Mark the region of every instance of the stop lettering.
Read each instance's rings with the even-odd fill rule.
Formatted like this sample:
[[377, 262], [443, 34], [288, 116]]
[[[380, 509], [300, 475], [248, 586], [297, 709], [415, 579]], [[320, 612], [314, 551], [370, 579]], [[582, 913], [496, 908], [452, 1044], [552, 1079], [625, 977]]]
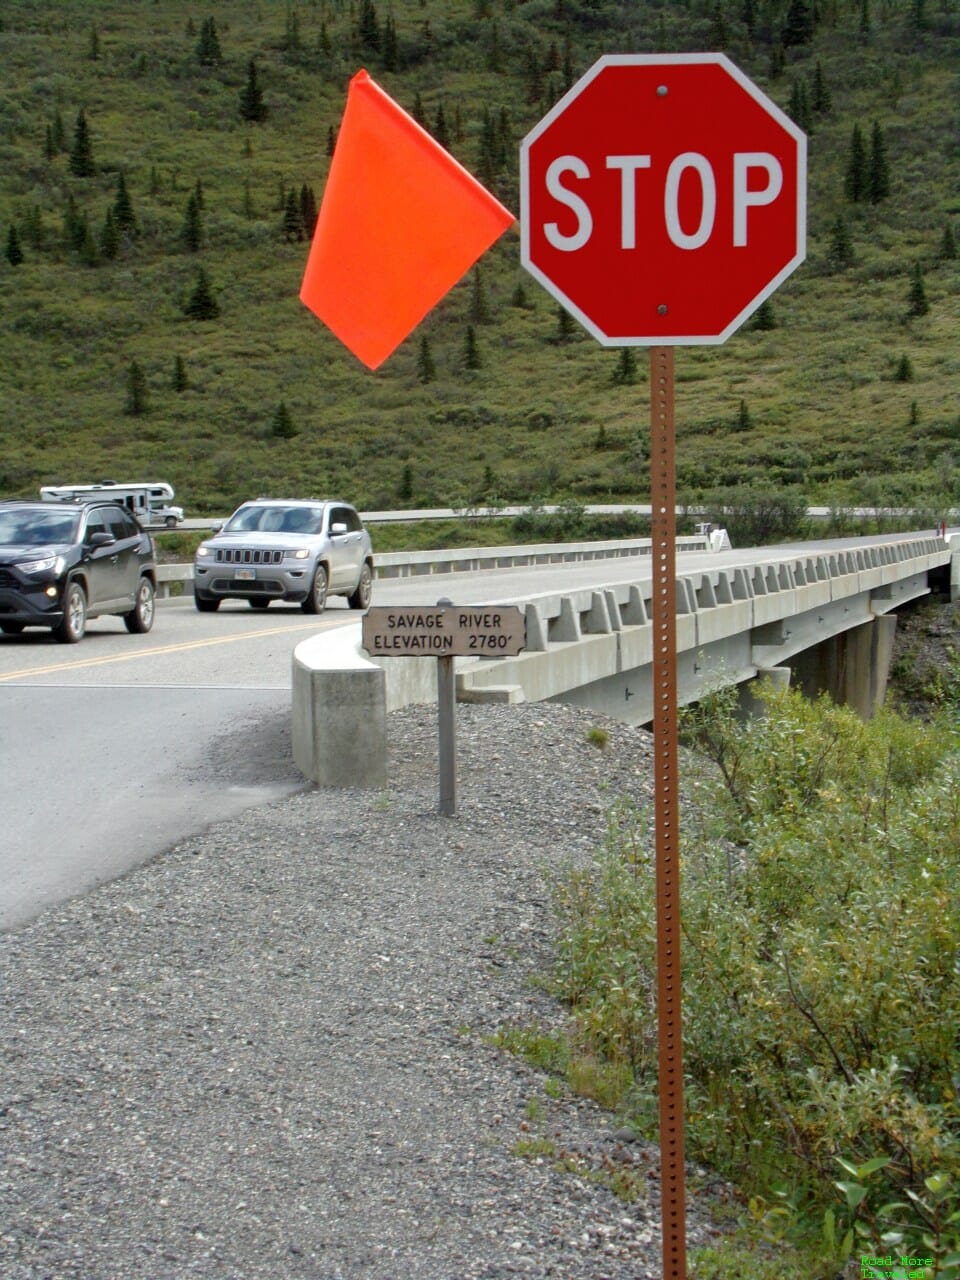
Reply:
[[723, 342], [805, 257], [806, 142], [803, 133], [722, 54], [610, 56], [600, 59], [525, 139], [521, 147], [521, 211], [522, 261], [529, 271], [605, 345]]

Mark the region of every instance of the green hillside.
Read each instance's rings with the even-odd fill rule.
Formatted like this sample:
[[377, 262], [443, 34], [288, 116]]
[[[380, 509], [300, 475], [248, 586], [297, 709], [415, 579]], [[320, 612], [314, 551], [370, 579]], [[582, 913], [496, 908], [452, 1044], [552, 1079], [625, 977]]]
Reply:
[[[308, 245], [302, 222], [319, 202], [349, 79], [361, 65], [516, 212], [518, 141], [602, 52], [722, 50], [810, 132], [809, 259], [772, 298], [772, 329], [748, 325], [721, 347], [677, 348], [678, 485], [687, 496], [736, 485], [788, 486], [811, 501], [942, 504], [960, 499], [960, 281], [956, 245], [960, 235], [960, 2], [952, 0], [690, 0], [619, 4], [602, 0], [299, 0], [226, 0], [203, 7], [172, 0], [4, 0], [0, 8], [0, 232], [6, 252], [0, 260], [0, 495], [33, 494], [41, 483], [158, 478], [170, 481], [190, 513], [222, 512], [249, 495], [338, 492], [364, 507], [574, 498], [585, 501], [646, 501], [648, 412], [646, 352], [637, 352], [636, 370], [560, 316], [556, 303], [520, 268], [518, 236], [509, 231], [376, 374], [368, 372], [298, 301]], [[218, 316], [205, 319], [186, 315], [203, 269]], [[864, 168], [851, 174], [855, 128], [864, 141]], [[849, 178], [867, 182], [861, 200], [849, 199]]]

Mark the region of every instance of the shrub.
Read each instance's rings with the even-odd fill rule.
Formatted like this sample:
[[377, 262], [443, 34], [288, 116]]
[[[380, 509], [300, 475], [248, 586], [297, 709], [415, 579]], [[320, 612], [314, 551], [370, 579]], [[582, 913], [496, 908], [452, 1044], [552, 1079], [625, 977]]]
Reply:
[[[740, 724], [733, 692], [718, 693], [685, 717], [685, 728], [715, 767], [696, 826], [685, 840], [683, 898], [685, 1053], [688, 1140], [694, 1153], [760, 1197], [788, 1197], [794, 1225], [828, 1229], [827, 1253], [839, 1258], [859, 1238], [879, 1252], [885, 1231], [894, 1230], [899, 1251], [938, 1256], [943, 1275], [958, 1232], [949, 1226], [947, 1174], [960, 1157], [960, 1123], [954, 1059], [960, 1030], [960, 909], [956, 888], [960, 859], [960, 758], [953, 724], [920, 725], [885, 711], [866, 724], [847, 709], [767, 689], [765, 716]], [[630, 1068], [632, 1083], [624, 1099], [638, 1125], [651, 1118], [656, 1090], [654, 867], [642, 826], [623, 807], [614, 812], [606, 848], [592, 873], [571, 874], [557, 889], [562, 928], [558, 977], [587, 1049]], [[850, 1168], [871, 1179], [870, 1196], [850, 1189]]]

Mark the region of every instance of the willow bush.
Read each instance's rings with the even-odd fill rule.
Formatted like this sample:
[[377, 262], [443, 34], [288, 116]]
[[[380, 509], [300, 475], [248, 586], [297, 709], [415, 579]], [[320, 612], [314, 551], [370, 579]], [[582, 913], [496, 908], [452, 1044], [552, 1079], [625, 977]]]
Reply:
[[[954, 721], [925, 726], [884, 711], [867, 724], [826, 700], [810, 703], [794, 692], [765, 691], [765, 715], [740, 724], [733, 691], [716, 694], [686, 716], [686, 729], [702, 754], [687, 767], [698, 771], [698, 801], [685, 833], [682, 895], [684, 1035], [688, 1142], [695, 1157], [711, 1164], [800, 1231], [822, 1231], [826, 1250], [849, 1256], [857, 1239], [872, 1252], [901, 1241], [902, 1250], [937, 1258], [939, 1275], [952, 1277], [960, 1227], [947, 1221], [960, 1202], [950, 1175], [960, 1161], [957, 1049], [960, 1039], [960, 759]], [[632, 1084], [622, 1102], [641, 1129], [654, 1123], [656, 1086], [654, 867], [644, 817], [621, 807], [613, 812], [606, 848], [592, 872], [569, 875], [556, 895], [562, 923], [558, 984], [576, 1014], [577, 1038], [588, 1051], [627, 1066]], [[939, 1210], [931, 1210], [931, 1184], [937, 1188]]]

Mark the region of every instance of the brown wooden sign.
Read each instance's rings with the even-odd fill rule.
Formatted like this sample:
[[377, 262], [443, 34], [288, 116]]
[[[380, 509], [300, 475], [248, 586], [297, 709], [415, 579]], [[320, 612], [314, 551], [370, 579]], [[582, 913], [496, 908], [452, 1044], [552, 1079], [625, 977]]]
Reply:
[[444, 657], [469, 656], [481, 658], [515, 656], [525, 648], [525, 619], [521, 608], [514, 606], [470, 605], [439, 605], [435, 606], [381, 606], [369, 608], [362, 620], [362, 644], [372, 657]]

